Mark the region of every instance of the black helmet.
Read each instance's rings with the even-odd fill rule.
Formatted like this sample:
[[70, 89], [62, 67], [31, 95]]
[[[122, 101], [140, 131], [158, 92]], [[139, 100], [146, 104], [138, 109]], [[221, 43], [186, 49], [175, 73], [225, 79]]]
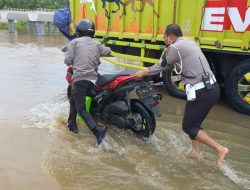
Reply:
[[77, 23], [76, 28], [76, 36], [78, 37], [89, 36], [93, 38], [95, 33], [95, 26], [93, 22], [91, 20], [87, 19], [82, 19]]

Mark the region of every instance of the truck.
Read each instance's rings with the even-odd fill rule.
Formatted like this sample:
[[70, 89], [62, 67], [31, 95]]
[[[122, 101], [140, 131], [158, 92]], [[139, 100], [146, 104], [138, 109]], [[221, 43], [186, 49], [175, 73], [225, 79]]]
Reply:
[[[182, 29], [184, 37], [192, 39], [199, 45], [209, 62], [211, 68], [215, 74], [218, 81], [232, 107], [237, 111], [250, 116], [250, 0], [70, 0], [71, 32], [73, 35], [75, 26], [80, 19], [87, 18], [92, 20], [96, 26], [96, 38], [100, 40], [106, 37], [110, 38], [107, 44], [114, 51], [113, 56], [119, 59], [105, 58], [109, 61], [115, 64], [131, 68], [140, 69], [158, 63], [162, 53], [166, 47], [163, 40], [165, 28], [169, 24], [175, 23], [179, 25]], [[181, 76], [173, 71], [163, 71], [162, 76], [163, 84], [168, 92], [174, 96], [184, 98], [185, 96], [184, 86]]]

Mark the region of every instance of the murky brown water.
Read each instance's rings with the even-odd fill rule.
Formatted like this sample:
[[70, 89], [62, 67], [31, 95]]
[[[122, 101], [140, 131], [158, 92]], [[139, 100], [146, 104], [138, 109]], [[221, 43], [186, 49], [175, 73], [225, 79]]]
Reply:
[[[161, 87], [156, 87], [157, 91], [165, 94], [161, 105], [162, 117], [157, 120], [157, 128], [155, 134], [150, 142], [146, 144], [134, 138], [132, 134], [110, 127], [107, 140], [102, 147], [96, 147], [94, 137], [84, 125], [80, 126], [81, 133], [77, 135], [70, 133], [64, 128], [68, 113], [68, 103], [66, 99], [66, 88], [65, 73], [66, 67], [63, 63], [63, 54], [59, 49], [67, 42], [62, 38], [38, 38], [27, 35], [10, 35], [4, 31], [0, 31], [0, 72], [1, 76], [0, 91], [0, 153], [1, 157], [0, 168], [0, 189], [16, 190], [41, 189], [77, 189], [90, 190], [94, 189], [139, 190], [192, 190], [196, 189], [231, 190], [250, 189], [250, 118], [233, 111], [226, 101], [222, 101], [215, 106], [204, 123], [205, 128], [209, 134], [231, 150], [221, 170], [215, 170], [214, 165], [215, 156], [212, 151], [205, 146], [201, 146], [203, 158], [201, 162], [197, 162], [183, 157], [182, 153], [190, 148], [190, 142], [187, 136], [181, 131], [181, 123], [184, 109], [185, 101], [168, 96]], [[113, 72], [118, 70], [106, 65], [101, 70], [107, 72], [110, 68]]]

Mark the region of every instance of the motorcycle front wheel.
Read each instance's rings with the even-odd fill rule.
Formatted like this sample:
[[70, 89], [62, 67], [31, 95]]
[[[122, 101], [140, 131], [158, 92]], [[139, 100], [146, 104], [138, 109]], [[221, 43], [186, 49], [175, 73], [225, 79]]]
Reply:
[[147, 109], [141, 102], [137, 101], [131, 101], [131, 110], [133, 114], [138, 114], [140, 115], [142, 120], [141, 123], [133, 127], [131, 127], [131, 130], [135, 133], [137, 137], [143, 139], [141, 140], [146, 140], [154, 133], [156, 125], [155, 119], [153, 114], [148, 111]]

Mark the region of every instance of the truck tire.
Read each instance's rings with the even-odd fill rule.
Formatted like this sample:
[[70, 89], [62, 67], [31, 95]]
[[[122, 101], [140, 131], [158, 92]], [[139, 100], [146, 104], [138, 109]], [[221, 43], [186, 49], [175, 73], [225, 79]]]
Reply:
[[247, 60], [240, 63], [232, 69], [227, 79], [226, 86], [226, 94], [229, 101], [232, 105], [235, 110], [241, 113], [248, 115], [250, 115], [250, 60]]
[[181, 79], [181, 76], [176, 74], [174, 71], [170, 71], [168, 70], [163, 72], [163, 76], [162, 77], [163, 83], [167, 91], [171, 95], [175, 97], [181, 98], [184, 99], [186, 98], [186, 94], [184, 88], [184, 86]]

